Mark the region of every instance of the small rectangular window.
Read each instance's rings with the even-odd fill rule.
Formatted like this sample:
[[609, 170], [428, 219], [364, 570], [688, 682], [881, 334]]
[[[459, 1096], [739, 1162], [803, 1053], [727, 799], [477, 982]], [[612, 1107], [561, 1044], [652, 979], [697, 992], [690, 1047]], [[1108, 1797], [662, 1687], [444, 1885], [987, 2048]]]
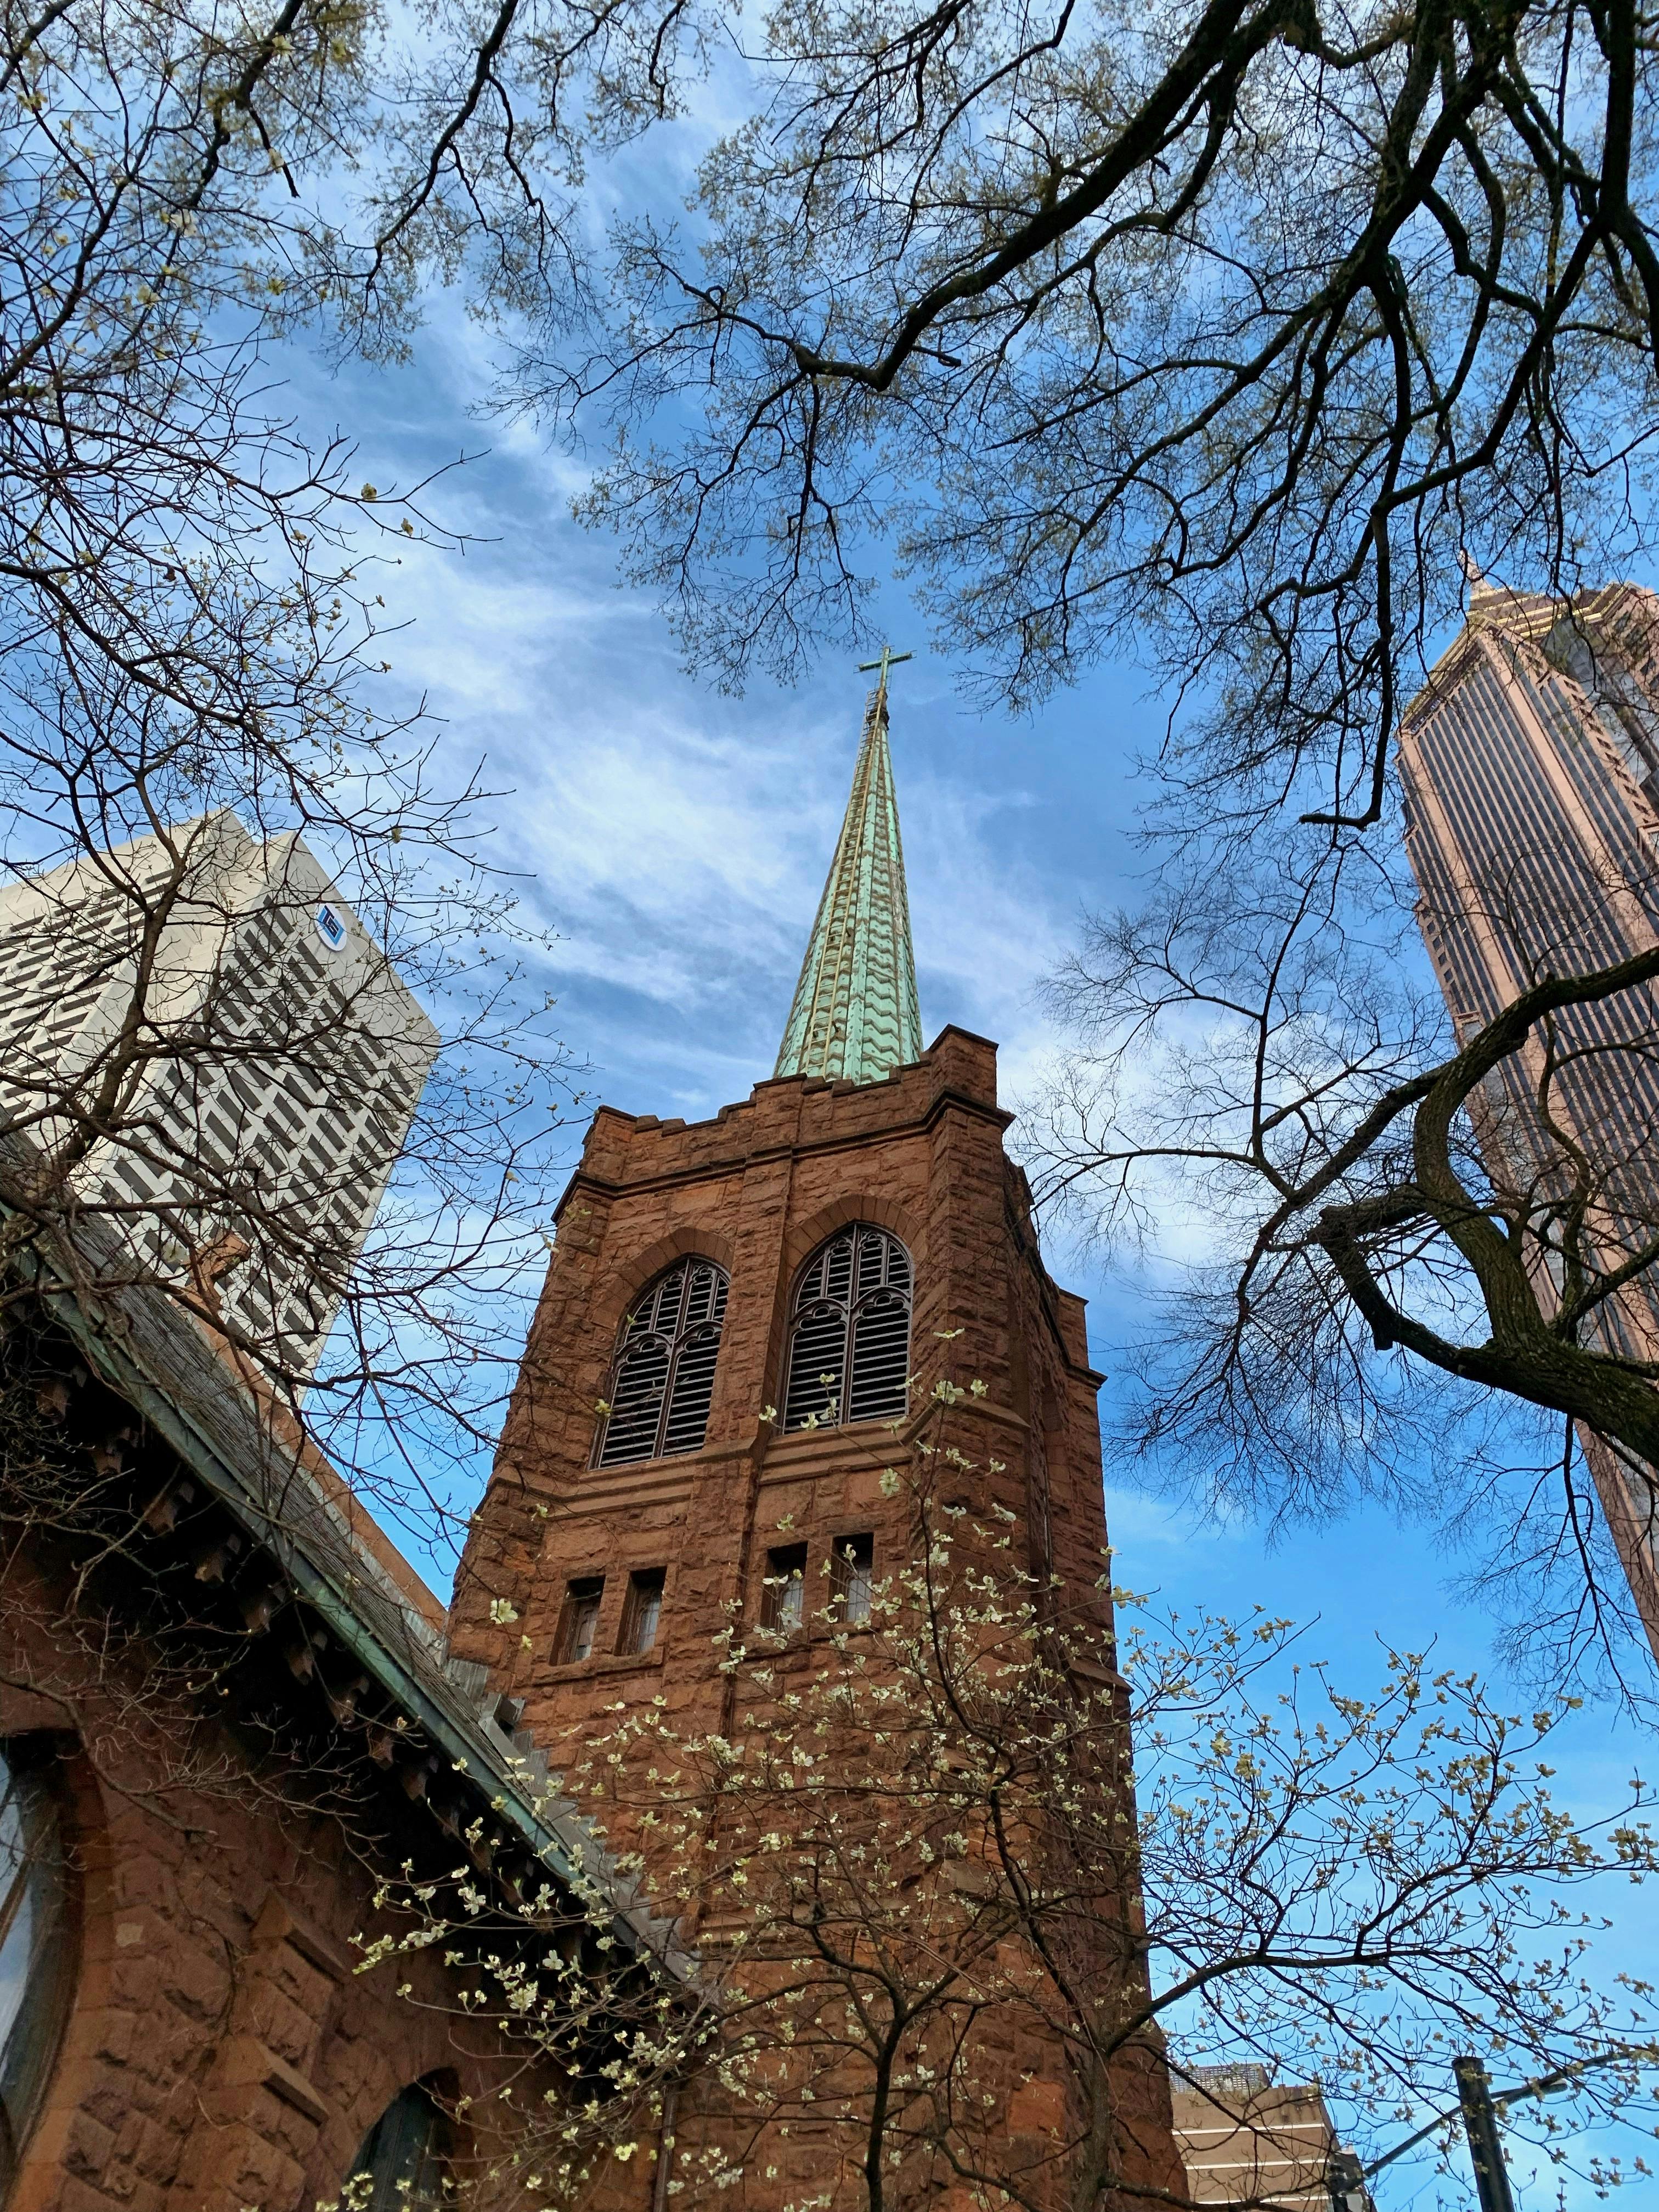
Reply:
[[635, 1571], [630, 1577], [618, 1645], [619, 1653], [646, 1653], [653, 1650], [659, 1630], [666, 1571], [659, 1568]]
[[561, 1664], [587, 1659], [593, 1651], [604, 1589], [603, 1576], [573, 1581], [568, 1585], [566, 1600], [561, 1615], [555, 1656]]
[[838, 1537], [832, 1547], [831, 1581], [833, 1599], [839, 1599], [839, 1618], [848, 1626], [867, 1625], [871, 1616], [873, 1560], [873, 1537], [868, 1532]]
[[782, 1633], [800, 1628], [804, 1615], [805, 1575], [807, 1553], [805, 1543], [769, 1550], [767, 1556], [767, 1569], [763, 1594], [762, 1619], [763, 1626]]

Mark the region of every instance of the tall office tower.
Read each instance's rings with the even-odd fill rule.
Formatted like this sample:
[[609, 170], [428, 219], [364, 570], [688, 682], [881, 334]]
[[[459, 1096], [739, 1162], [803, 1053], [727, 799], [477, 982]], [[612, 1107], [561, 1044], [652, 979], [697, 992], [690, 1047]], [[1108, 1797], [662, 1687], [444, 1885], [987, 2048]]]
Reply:
[[[975, 1378], [957, 1405], [965, 1504], [1005, 1523], [1009, 1557], [1106, 1628], [1102, 1461], [1082, 1301], [1055, 1285], [1042, 1265], [1024, 1176], [1006, 1154], [994, 1044], [953, 1027], [921, 1044], [890, 768], [884, 680], [870, 702], [847, 814], [775, 1076], [695, 1125], [600, 1107], [558, 1213], [558, 1237], [490, 1484], [472, 1522], [451, 1621], [456, 1654], [483, 1665], [562, 1765], [621, 1710], [653, 1704], [688, 1737], [743, 1738], [746, 1709], [773, 1678], [725, 1663], [734, 1621], [779, 1644], [778, 1680], [792, 1686], [832, 1660], [821, 1607], [834, 1586], [852, 1624], [868, 1620], [872, 1591], [915, 1562], [921, 1537], [915, 1498], [884, 1466], [922, 1468], [935, 1379]], [[736, 2154], [745, 2212], [813, 2203], [832, 2212], [867, 2203], [866, 2119], [833, 2096], [762, 2139], [752, 2115], [722, 2110], [708, 2080], [680, 2100], [676, 2160]], [[1028, 2172], [1027, 2206], [1069, 2203], [1063, 2142], [1087, 2130], [1064, 2041], [991, 2006], [981, 2087], [1006, 2171]], [[1115, 2140], [1128, 2191], [1182, 2195], [1163, 2068], [1113, 2061]], [[894, 2182], [946, 2208], [971, 2204], [983, 2192], [941, 2166]], [[1126, 1879], [1103, 1874], [1102, 1946], [1136, 1909]]]
[[121, 1266], [208, 1290], [227, 1321], [295, 1374], [313, 1368], [404, 1139], [437, 1046], [437, 1032], [296, 834], [257, 842], [232, 812], [221, 811], [0, 889], [0, 1122], [48, 1162], [76, 1155], [70, 1186], [82, 1218], [107, 1225]]
[[[1612, 965], [1659, 942], [1659, 597], [1632, 586], [1615, 585], [1565, 601], [1477, 586], [1464, 629], [1403, 717], [1399, 740], [1409, 858], [1417, 880], [1422, 932], [1461, 1042], [1544, 975], [1565, 975]], [[1504, 1063], [1474, 1103], [1477, 1131], [1493, 1182], [1530, 1217], [1535, 1287], [1547, 1309], [1561, 1293], [1562, 1266], [1548, 1247], [1577, 1178], [1588, 1200], [1584, 1242], [1593, 1267], [1609, 1273], [1659, 1234], [1659, 994], [1648, 987], [1559, 1012], [1549, 1041], [1536, 1032]], [[1586, 1433], [1584, 1449], [1648, 1634], [1659, 1653], [1656, 1481]], [[1659, 1284], [1647, 1268], [1600, 1308], [1601, 1342], [1632, 1358], [1659, 1358]]]

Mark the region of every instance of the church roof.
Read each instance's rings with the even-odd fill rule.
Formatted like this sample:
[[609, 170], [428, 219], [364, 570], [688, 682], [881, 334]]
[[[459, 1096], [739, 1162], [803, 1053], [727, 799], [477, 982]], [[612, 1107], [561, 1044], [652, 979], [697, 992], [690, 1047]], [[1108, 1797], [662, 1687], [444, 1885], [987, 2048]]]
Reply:
[[[471, 1842], [501, 1871], [521, 1863], [538, 1888], [545, 1879], [576, 1915], [605, 1929], [621, 1954], [659, 1965], [682, 1984], [696, 1972], [672, 1922], [658, 1916], [639, 1868], [621, 1863], [521, 1723], [522, 1699], [504, 1696], [484, 1667], [452, 1656], [435, 1601], [411, 1602], [412, 1573], [387, 1542], [367, 1543], [364, 1509], [280, 1406], [256, 1396], [198, 1322], [157, 1285], [132, 1281], [108, 1223], [82, 1217], [71, 1254], [40, 1239], [23, 1246], [14, 1265], [98, 1382], [143, 1418], [143, 1432], [122, 1428], [123, 1450], [91, 1497], [102, 1514], [115, 1512], [124, 1479], [138, 1483], [132, 1527], [116, 1555], [131, 1570], [161, 1576], [169, 1564], [164, 1538], [204, 1559], [222, 1522], [234, 1529], [234, 1571], [183, 1568], [193, 1630], [222, 1638], [212, 1679], [228, 1696], [234, 1681], [263, 1716], [270, 1679], [298, 1705], [320, 1706], [332, 1724], [331, 1761], [349, 1758], [354, 1737], [371, 1774], [392, 1785], [391, 1803], [418, 1805], [447, 1857], [444, 1835]], [[34, 1157], [23, 1133], [0, 1128], [0, 1161], [15, 1180]], [[287, 1659], [258, 1672], [263, 1651], [286, 1632], [272, 1622], [305, 1631]], [[150, 1443], [178, 1471], [155, 1491]], [[271, 1601], [258, 1624], [246, 1607], [264, 1593]], [[284, 1735], [285, 1748], [301, 1765], [307, 1753]]]
[[849, 801], [799, 980], [776, 1065], [776, 1076], [803, 1074], [864, 1084], [882, 1080], [895, 1068], [921, 1059], [922, 1041], [900, 830], [888, 739], [885, 655], [880, 681], [869, 700]]

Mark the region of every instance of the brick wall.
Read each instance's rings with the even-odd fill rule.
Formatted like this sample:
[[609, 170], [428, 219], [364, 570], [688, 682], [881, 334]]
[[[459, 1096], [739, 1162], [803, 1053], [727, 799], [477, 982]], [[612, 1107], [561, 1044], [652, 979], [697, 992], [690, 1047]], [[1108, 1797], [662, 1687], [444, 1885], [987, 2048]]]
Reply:
[[[1082, 1302], [1050, 1284], [1038, 1261], [1021, 1179], [1003, 1152], [993, 1046], [949, 1029], [920, 1063], [869, 1087], [792, 1077], [759, 1085], [748, 1101], [693, 1127], [601, 1109], [560, 1212], [557, 1242], [488, 1494], [477, 1516], [452, 1617], [457, 1651], [492, 1664], [504, 1686], [528, 1698], [526, 1719], [549, 1742], [616, 1677], [664, 1673], [679, 1697], [703, 1700], [715, 1690], [706, 1641], [726, 1600], [746, 1601], [759, 1571], [755, 1534], [790, 1511], [815, 1549], [850, 1519], [904, 1542], [904, 1506], [881, 1500], [875, 1485], [892, 1441], [878, 1426], [780, 1437], [761, 1415], [781, 1400], [788, 1295], [799, 1267], [823, 1239], [849, 1220], [873, 1221], [904, 1240], [916, 1267], [912, 1354], [923, 1395], [938, 1372], [983, 1380], [988, 1395], [963, 1410], [988, 1455], [1004, 1459], [1032, 1551], [1074, 1584], [1099, 1576], [1104, 1538], [1094, 1375], [1087, 1366]], [[702, 1252], [729, 1268], [732, 1282], [705, 1447], [695, 1455], [599, 1471], [589, 1465], [617, 1328], [633, 1298], [678, 1255]], [[599, 1651], [614, 1650], [623, 1585], [633, 1565], [665, 1565], [669, 1579], [660, 1639], [647, 1663], [598, 1656], [572, 1674], [553, 1664], [553, 1634], [568, 1580], [592, 1571], [607, 1575]], [[508, 1629], [490, 1622], [488, 1606], [501, 1596], [524, 1616]]]
[[[157, 1696], [144, 1675], [142, 1645], [87, 1620], [69, 1633], [67, 1564], [33, 1533], [7, 1546], [0, 1574], [0, 1738], [52, 1745], [69, 1846], [75, 1940], [71, 2008], [43, 2108], [25, 2142], [11, 2212], [302, 2212], [336, 2195], [368, 2130], [399, 2087], [438, 2073], [450, 2087], [485, 2091], [495, 2079], [492, 2063], [457, 2033], [441, 1971], [428, 1956], [356, 1977], [354, 1934], [374, 1930], [374, 1876], [333, 1819], [305, 1810], [308, 1779], [261, 1759], [245, 1737]], [[403, 1978], [434, 2005], [428, 2012], [392, 1994]]]
[[[488, 1665], [558, 1764], [573, 1759], [606, 1705], [659, 1696], [679, 1731], [730, 1733], [734, 1679], [720, 1672], [715, 1638], [732, 1613], [756, 1617], [767, 1548], [781, 1520], [808, 1547], [808, 1605], [822, 1602], [814, 1573], [838, 1535], [872, 1530], [878, 1577], [914, 1541], [909, 1501], [882, 1495], [880, 1472], [903, 1448], [881, 1424], [781, 1435], [763, 1414], [782, 1403], [788, 1302], [799, 1268], [826, 1236], [855, 1219], [880, 1224], [903, 1240], [915, 1261], [914, 1407], [939, 1374], [988, 1386], [955, 1415], [960, 1447], [978, 1464], [971, 1504], [1000, 1503], [1016, 1515], [1030, 1568], [1059, 1576], [1075, 1599], [1103, 1572], [1104, 1528], [1095, 1375], [1088, 1366], [1082, 1302], [1052, 1284], [1039, 1261], [1023, 1177], [1005, 1156], [994, 1045], [948, 1028], [919, 1062], [869, 1086], [795, 1077], [761, 1083], [746, 1100], [694, 1127], [600, 1109], [560, 1212], [556, 1248], [489, 1490], [476, 1516], [451, 1621], [456, 1650]], [[634, 1298], [675, 1258], [695, 1251], [728, 1268], [731, 1285], [705, 1445], [695, 1454], [600, 1470], [592, 1466], [598, 1418], [620, 1325]], [[1162, 2067], [1152, 2058], [1124, 2069], [1123, 2094], [1152, 2185], [1181, 2190]], [[1013, 2124], [1040, 2144], [1066, 2096], [1060, 2054], [1053, 2045], [1009, 2051]], [[665, 1571], [662, 1623], [648, 1655], [618, 1653], [623, 1596], [632, 1571]], [[591, 1658], [560, 1664], [556, 1634], [569, 1583], [605, 1577], [600, 1625]], [[781, 2203], [800, 2180], [786, 2161], [771, 2187], [749, 2178], [745, 2203]], [[518, 1618], [491, 1619], [501, 1599]]]

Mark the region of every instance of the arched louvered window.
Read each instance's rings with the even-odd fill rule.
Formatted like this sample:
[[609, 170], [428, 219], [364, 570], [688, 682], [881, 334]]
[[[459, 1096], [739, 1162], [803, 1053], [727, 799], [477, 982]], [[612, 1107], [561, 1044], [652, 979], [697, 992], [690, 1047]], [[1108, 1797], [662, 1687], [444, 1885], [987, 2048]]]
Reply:
[[48, 1760], [30, 1755], [34, 1748], [26, 1738], [19, 1744], [0, 1744], [0, 2206], [9, 2199], [26, 2136], [43, 2100], [72, 1995], [74, 1960], [66, 1859], [55, 1775]]
[[607, 1467], [696, 1451], [704, 1441], [729, 1282], [724, 1271], [706, 1258], [684, 1259], [655, 1279], [624, 1319], [607, 1395], [609, 1407], [595, 1456], [598, 1466]]
[[902, 1415], [907, 1408], [912, 1280], [911, 1259], [901, 1242], [884, 1231], [861, 1223], [840, 1231], [813, 1255], [800, 1276], [793, 1301], [784, 1428], [890, 1419]]
[[346, 2202], [368, 2212], [436, 2212], [455, 2200], [447, 2169], [451, 2132], [446, 2116], [426, 2083], [416, 2081], [399, 2092], [366, 2136], [347, 2180]]

